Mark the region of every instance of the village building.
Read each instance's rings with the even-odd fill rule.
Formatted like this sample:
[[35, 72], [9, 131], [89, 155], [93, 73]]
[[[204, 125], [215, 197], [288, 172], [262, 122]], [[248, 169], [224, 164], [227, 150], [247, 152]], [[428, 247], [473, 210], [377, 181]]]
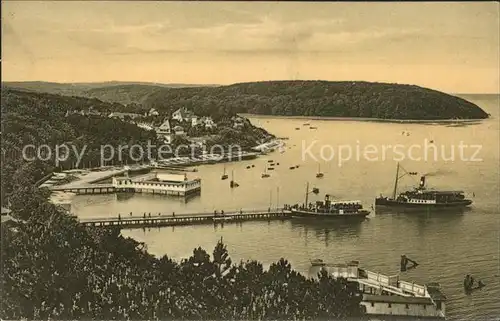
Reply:
[[65, 117], [67, 117], [74, 114], [84, 116], [101, 116], [101, 113], [97, 111], [92, 109], [92, 107], [88, 108], [90, 109], [84, 110], [79, 110], [67, 111], [65, 115]]
[[185, 134], [184, 130], [182, 126], [175, 126], [173, 130], [174, 130], [174, 134], [179, 136], [180, 135], [185, 135]]
[[10, 215], [11, 214], [11, 210], [5, 207], [1, 207], [1, 214], [2, 216], [6, 215]]
[[202, 122], [204, 124], [205, 128], [209, 129], [217, 127], [216, 123], [215, 123], [211, 117], [203, 117]]
[[190, 147], [201, 148], [203, 148], [206, 144], [206, 137], [193, 137], [189, 138], [191, 145]]
[[191, 118], [191, 126], [194, 127], [198, 126], [198, 125], [202, 124], [202, 118], [200, 118], [196, 115]]
[[152, 124], [150, 123], [142, 122], [138, 122], [136, 125], [141, 128], [150, 131], [148, 130], [153, 130], [154, 128]]
[[168, 119], [167, 119], [157, 128], [156, 129], [157, 136], [158, 138], [163, 140], [167, 143], [170, 143], [172, 139], [172, 133], [170, 123]]
[[132, 113], [113, 112], [107, 117], [117, 119], [126, 120], [127, 118], [132, 119], [134, 119], [142, 117], [140, 114]]
[[186, 174], [164, 173], [149, 173], [151, 174], [144, 175], [139, 178], [132, 178], [127, 175], [124, 177], [112, 177], [112, 186], [118, 191], [125, 192], [134, 192], [160, 194], [183, 196], [195, 193], [199, 193], [201, 189], [201, 179], [197, 178], [193, 179], [189, 179]]
[[172, 115], [172, 119], [181, 122], [188, 121], [186, 122], [191, 122], [192, 118], [197, 116], [193, 114], [193, 112], [183, 107], [175, 111]]
[[147, 113], [148, 116], [159, 116], [159, 112], [154, 108], [151, 108]]

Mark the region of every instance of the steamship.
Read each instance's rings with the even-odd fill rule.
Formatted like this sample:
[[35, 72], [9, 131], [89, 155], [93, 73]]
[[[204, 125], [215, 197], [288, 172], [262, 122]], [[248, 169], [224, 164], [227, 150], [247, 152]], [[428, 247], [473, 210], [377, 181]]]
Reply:
[[[395, 183], [392, 197], [381, 196], [375, 199], [375, 206], [409, 208], [422, 208], [431, 209], [435, 208], [439, 209], [450, 208], [464, 208], [472, 204], [472, 200], [466, 199], [463, 191], [457, 190], [430, 190], [425, 187], [426, 177], [422, 176], [418, 187], [414, 188], [414, 190], [407, 191], [397, 194], [397, 187], [399, 179], [407, 175], [415, 175], [415, 172], [408, 172], [401, 167], [398, 162]], [[400, 169], [404, 171], [404, 174], [400, 176]]]
[[[309, 192], [308, 189], [309, 184], [307, 184], [305, 204], [292, 206], [290, 209], [292, 217], [297, 218], [326, 219], [355, 220], [364, 220], [370, 213], [370, 211], [364, 209], [360, 201], [332, 201], [329, 194], [325, 195], [325, 200], [314, 203], [308, 203], [308, 196]], [[315, 188], [312, 192], [316, 194], [319, 190]]]

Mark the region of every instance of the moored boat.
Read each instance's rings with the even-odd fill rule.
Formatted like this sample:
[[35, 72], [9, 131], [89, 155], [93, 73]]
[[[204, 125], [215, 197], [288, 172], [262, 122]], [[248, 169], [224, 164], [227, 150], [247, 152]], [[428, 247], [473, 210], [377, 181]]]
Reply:
[[228, 179], [228, 175], [226, 173], [226, 168], [224, 164], [224, 169], [222, 177], [221, 175], [221, 180], [225, 180]]
[[432, 282], [423, 285], [402, 280], [399, 274], [382, 274], [377, 271], [371, 271], [361, 267], [358, 261], [352, 261], [350, 262], [333, 264], [328, 262], [324, 268], [330, 276], [336, 279], [341, 278], [347, 279], [347, 281], [358, 288], [361, 296], [361, 303], [369, 320], [446, 320], [446, 295], [442, 292], [440, 283]]
[[318, 171], [316, 175], [316, 178], [321, 178], [325, 175], [321, 172], [320, 168], [320, 164], [318, 164]]
[[261, 174], [261, 178], [266, 178], [270, 177], [270, 174], [267, 173], [267, 169], [266, 167], [264, 173]]
[[312, 259], [314, 260], [310, 260], [312, 266], [326, 266], [326, 263], [321, 259]]
[[[332, 201], [329, 194], [325, 195], [325, 200], [314, 203], [308, 203], [309, 185], [307, 183], [306, 192], [306, 197], [305, 202], [302, 206], [296, 205], [291, 207], [290, 209], [292, 217], [297, 218], [332, 219], [344, 219], [364, 220], [370, 213], [370, 211], [364, 209], [360, 201]], [[319, 190], [315, 188], [312, 192], [317, 193]]]

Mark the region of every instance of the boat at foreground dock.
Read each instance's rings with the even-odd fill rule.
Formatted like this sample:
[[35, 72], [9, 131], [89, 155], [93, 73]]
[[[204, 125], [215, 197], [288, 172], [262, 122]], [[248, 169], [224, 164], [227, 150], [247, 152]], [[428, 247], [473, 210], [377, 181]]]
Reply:
[[[442, 190], [430, 190], [425, 187], [426, 176], [421, 177], [419, 186], [410, 191], [406, 191], [397, 195], [398, 180], [407, 175], [415, 175], [415, 172], [408, 172], [401, 167], [398, 162], [395, 183], [392, 197], [387, 197], [381, 196], [375, 199], [375, 206], [380, 207], [411, 208], [434, 209], [457, 208], [463, 208], [472, 204], [472, 200], [466, 199], [463, 191], [455, 190], [446, 191]], [[404, 174], [400, 176], [400, 169], [404, 170]]]
[[[330, 199], [330, 195], [327, 194], [324, 201], [318, 201], [314, 204], [308, 202], [309, 184], [307, 184], [306, 191], [306, 197], [304, 205], [301, 206], [297, 205], [291, 207], [290, 209], [292, 217], [297, 218], [333, 219], [351, 219], [364, 220], [371, 212], [367, 210], [364, 210], [360, 202], [361, 201], [333, 201]], [[312, 191], [318, 191], [316, 188]]]
[[393, 275], [385, 275], [377, 272], [373, 272], [360, 267], [358, 261], [352, 261], [348, 263], [340, 264], [333, 264], [327, 263], [320, 259], [311, 260], [311, 265], [325, 270], [334, 278], [346, 278], [348, 282], [356, 284], [361, 293], [362, 297], [361, 305], [363, 305], [370, 320], [385, 320], [392, 318], [391, 320], [418, 319], [422, 320], [433, 319], [440, 319], [444, 320], [446, 317], [446, 297], [441, 291], [440, 283], [428, 283], [425, 285], [421, 285], [401, 280], [399, 274]]

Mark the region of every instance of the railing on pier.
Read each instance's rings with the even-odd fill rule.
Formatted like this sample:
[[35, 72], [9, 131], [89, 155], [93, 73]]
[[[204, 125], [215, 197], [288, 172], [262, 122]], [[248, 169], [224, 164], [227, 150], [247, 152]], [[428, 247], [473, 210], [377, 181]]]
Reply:
[[282, 208], [273, 208], [275, 209], [238, 211], [233, 212], [217, 213], [206, 213], [164, 214], [160, 213], [156, 214], [150, 213], [145, 213], [141, 216], [133, 215], [114, 217], [80, 219], [80, 224], [87, 226], [105, 227], [118, 226], [123, 228], [142, 227], [169, 226], [213, 223], [215, 224], [223, 222], [236, 222], [256, 220], [286, 219], [290, 217], [291, 212]]
[[408, 296], [427, 297], [428, 295], [425, 286], [419, 285], [417, 284], [399, 280], [399, 275], [390, 276], [362, 269], [363, 273], [360, 274], [356, 280], [360, 283], [373, 287], [382, 288], [387, 291], [401, 296]]

